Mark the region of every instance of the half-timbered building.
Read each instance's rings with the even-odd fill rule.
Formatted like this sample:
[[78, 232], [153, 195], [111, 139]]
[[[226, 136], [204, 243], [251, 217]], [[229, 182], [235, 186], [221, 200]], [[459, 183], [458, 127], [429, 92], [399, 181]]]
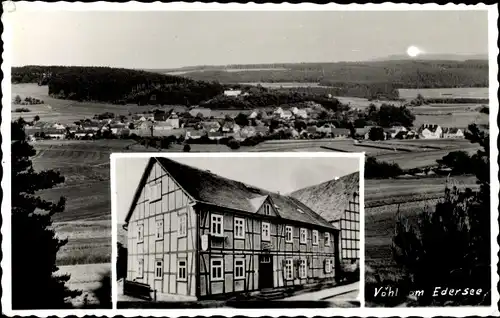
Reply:
[[335, 279], [339, 261], [339, 229], [294, 197], [274, 193], [216, 175], [208, 171], [192, 167], [167, 158], [151, 158], [146, 167], [125, 220], [125, 227], [128, 231], [128, 265], [127, 280], [148, 284], [157, 294], [159, 299], [164, 295], [179, 295], [190, 296], [197, 299], [229, 296], [235, 293], [256, 291], [264, 289], [319, 283]]

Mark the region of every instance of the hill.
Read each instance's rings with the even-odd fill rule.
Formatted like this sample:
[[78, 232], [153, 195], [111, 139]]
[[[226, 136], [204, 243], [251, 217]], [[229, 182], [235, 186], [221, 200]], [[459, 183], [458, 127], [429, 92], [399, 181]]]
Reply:
[[329, 221], [335, 220], [339, 218], [348, 206], [350, 199], [354, 192], [359, 192], [359, 172], [355, 172], [335, 180], [328, 181], [323, 183], [298, 190], [289, 195], [305, 204]]
[[215, 80], [221, 83], [229, 84], [240, 83], [316, 83], [329, 89], [329, 93], [335, 96], [345, 96], [373, 98], [381, 95], [392, 98], [398, 98], [397, 90], [401, 88], [447, 88], [470, 87], [488, 87], [488, 59], [478, 60], [474, 59], [462, 61], [458, 60], [409, 60], [400, 56], [391, 60], [358, 62], [318, 63], [284, 63], [240, 65], [184, 67], [180, 69], [154, 70], [157, 72], [171, 74], [179, 74], [190, 79], [208, 81]]
[[319, 63], [252, 64], [247, 65], [207, 66], [189, 67], [173, 70], [155, 70], [159, 72], [168, 72], [183, 71], [186, 77], [199, 80], [217, 80], [222, 83], [263, 82], [316, 82], [332, 86], [336, 83], [393, 83], [400, 88], [432, 88], [455, 87], [488, 87], [488, 60], [426, 60], [422, 59], [414, 60], [398, 57], [397, 59], [378, 61], [355, 62]]
[[202, 101], [210, 99], [222, 93], [224, 89], [223, 85], [213, 82], [197, 81], [177, 76], [120, 68], [100, 67], [64, 66], [26, 66], [12, 68], [12, 83], [37, 83], [41, 85], [48, 85], [50, 95], [57, 98], [78, 101], [96, 101], [122, 105], [129, 104], [147, 105], [182, 104], [182, 105], [197, 104]]

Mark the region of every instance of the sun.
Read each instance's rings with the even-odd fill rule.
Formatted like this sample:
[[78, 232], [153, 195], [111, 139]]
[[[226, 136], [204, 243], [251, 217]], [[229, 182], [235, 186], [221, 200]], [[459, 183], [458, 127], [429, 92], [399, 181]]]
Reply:
[[413, 57], [415, 57], [422, 53], [422, 52], [418, 47], [414, 46], [410, 46], [409, 48], [408, 46], [407, 52], [408, 56]]

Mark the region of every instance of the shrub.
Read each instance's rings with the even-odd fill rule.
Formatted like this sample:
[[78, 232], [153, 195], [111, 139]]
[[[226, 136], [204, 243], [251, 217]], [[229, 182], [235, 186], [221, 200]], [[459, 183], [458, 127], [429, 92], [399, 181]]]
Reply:
[[26, 108], [17, 108], [16, 107], [15, 112], [30, 112], [30, 110]]
[[382, 127], [374, 127], [369, 130], [369, 139], [373, 141], [384, 140], [385, 138], [385, 136], [384, 131]]
[[183, 148], [183, 151], [186, 152], [190, 152], [191, 150], [191, 146], [189, 144], [185, 144]]
[[401, 175], [403, 171], [398, 164], [394, 163], [381, 162], [377, 161], [374, 157], [366, 157], [364, 176], [366, 179], [387, 178], [392, 178]]
[[[476, 151], [473, 168], [480, 188], [479, 193], [473, 193], [469, 188], [462, 191], [456, 188], [446, 188], [444, 200], [436, 205], [435, 211], [424, 211], [417, 216], [417, 224], [411, 224], [408, 218], [401, 216], [398, 212], [392, 248], [394, 259], [405, 271], [411, 283], [414, 290], [424, 290], [424, 294], [417, 298], [418, 305], [434, 305], [453, 304], [462, 306], [471, 305], [490, 305], [491, 299], [490, 216], [489, 135], [479, 129], [475, 124], [469, 126], [465, 137], [473, 143], [477, 143], [483, 148]], [[469, 295], [432, 297], [435, 287], [459, 289], [482, 290], [480, 295]]]
[[236, 150], [240, 148], [240, 142], [234, 139], [230, 139], [232, 140], [229, 140], [227, 144], [229, 148], [233, 149], [231, 150]]

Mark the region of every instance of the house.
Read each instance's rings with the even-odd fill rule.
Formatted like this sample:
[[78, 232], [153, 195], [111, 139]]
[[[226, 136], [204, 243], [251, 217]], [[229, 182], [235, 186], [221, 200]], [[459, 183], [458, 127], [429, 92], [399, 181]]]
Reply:
[[276, 117], [282, 118], [283, 112], [284, 112], [282, 108], [280, 107], [279, 107], [275, 109], [272, 114], [274, 115], [272, 116], [278, 116]]
[[327, 123], [322, 126], [317, 128], [316, 131], [322, 133], [331, 133], [333, 129], [337, 128], [332, 124], [331, 123]]
[[145, 121], [143, 123], [142, 121], [139, 125], [135, 126], [138, 128], [136, 129], [143, 130], [151, 130], [153, 127], [153, 123], [149, 121]]
[[341, 177], [337, 179], [329, 181], [313, 186], [295, 191], [290, 195], [309, 207], [340, 230], [339, 245], [340, 253], [339, 258], [345, 261], [355, 262], [360, 260], [360, 218], [360, 209], [359, 182], [360, 174], [356, 172]]
[[258, 117], [258, 113], [257, 111], [253, 111], [248, 117], [250, 119], [256, 119]]
[[334, 138], [349, 138], [351, 135], [350, 130], [346, 128], [332, 128], [331, 130], [331, 134], [332, 132]]
[[253, 127], [255, 130], [255, 134], [257, 135], [264, 136], [268, 134], [269, 132], [269, 127], [267, 126], [253, 126]]
[[289, 110], [284, 110], [281, 114], [280, 118], [282, 119], [289, 120], [293, 118], [293, 113]]
[[234, 90], [230, 89], [232, 90], [225, 90], [224, 92], [224, 96], [232, 97], [236, 97], [242, 94], [241, 90]]
[[394, 139], [399, 132], [406, 132], [408, 131], [406, 127], [402, 126], [393, 126], [389, 128], [384, 128], [384, 132], [386, 133], [388, 138]]
[[227, 133], [236, 133], [240, 131], [240, 126], [234, 122], [232, 121], [225, 121], [222, 127], [222, 132]]
[[368, 138], [369, 134], [369, 130], [374, 126], [366, 126], [363, 128], [355, 128], [355, 136], [359, 138], [360, 137], [364, 139], [370, 139]]
[[179, 116], [172, 110], [168, 111], [170, 112], [158, 112], [154, 114], [154, 121], [158, 123], [165, 123], [164, 127], [165, 126], [169, 126], [172, 127], [169, 129], [177, 129], [180, 127]]
[[90, 130], [77, 130], [75, 133], [75, 138], [91, 137], [94, 136], [95, 132], [96, 131]]
[[185, 139], [199, 139], [203, 136], [207, 134], [208, 133], [204, 130], [187, 130], [185, 134]]
[[308, 118], [308, 114], [306, 110], [304, 109], [298, 109], [297, 107], [293, 107], [291, 111], [292, 111], [293, 116], [295, 116], [295, 118], [299, 118], [306, 119]]
[[167, 122], [155, 122], [153, 126], [154, 130], [171, 130], [175, 128], [169, 123]]
[[[165, 158], [150, 158], [140, 181], [125, 219], [124, 227], [127, 231], [127, 280], [147, 284], [156, 294], [159, 301], [176, 294], [194, 300], [232, 297], [236, 294], [275, 288], [320, 284], [334, 280], [340, 269], [340, 252], [339, 229], [306, 205], [293, 197], [270, 192]], [[349, 247], [355, 240], [349, 238]]]
[[189, 112], [191, 116], [196, 117], [197, 117], [200, 113], [203, 118], [210, 118], [211, 114], [211, 109], [207, 108], [195, 107], [197, 108], [192, 108]]
[[145, 116], [140, 114], [137, 114], [132, 116], [132, 120], [137, 121], [145, 121], [147, 120]]
[[426, 139], [438, 139], [442, 137], [442, 129], [439, 125], [431, 124], [424, 124], [419, 128], [418, 132], [421, 138]]
[[58, 123], [56, 123], [52, 125], [52, 128], [60, 130], [63, 129], [67, 128], [66, 127], [65, 125]]
[[240, 136], [244, 138], [252, 137], [252, 136], [256, 135], [256, 130], [254, 126], [246, 126], [242, 128], [241, 128], [239, 132]]
[[66, 135], [66, 131], [65, 129], [50, 128], [42, 130], [42, 132], [46, 135], [44, 136], [54, 139], [65, 139]]
[[101, 130], [102, 125], [97, 122], [93, 122], [92, 121], [88, 122], [84, 122], [82, 123], [80, 128], [82, 129], [95, 131], [96, 132], [100, 130]]
[[205, 121], [201, 123], [201, 127], [205, 130], [209, 132], [215, 132], [220, 130], [221, 126], [218, 121]]
[[318, 127], [314, 125], [310, 126], [307, 126], [307, 132], [311, 134], [313, 134], [317, 132], [318, 131]]
[[459, 138], [465, 138], [464, 132], [462, 129], [456, 128], [443, 128], [442, 131], [442, 138], [450, 139]]
[[117, 134], [119, 129], [120, 130], [123, 129], [127, 127], [126, 125], [121, 123], [116, 123], [118, 124], [110, 124], [110, 129], [113, 134]]
[[208, 138], [212, 140], [219, 140], [225, 137], [225, 136], [222, 132], [216, 131], [214, 132], [208, 132]]

